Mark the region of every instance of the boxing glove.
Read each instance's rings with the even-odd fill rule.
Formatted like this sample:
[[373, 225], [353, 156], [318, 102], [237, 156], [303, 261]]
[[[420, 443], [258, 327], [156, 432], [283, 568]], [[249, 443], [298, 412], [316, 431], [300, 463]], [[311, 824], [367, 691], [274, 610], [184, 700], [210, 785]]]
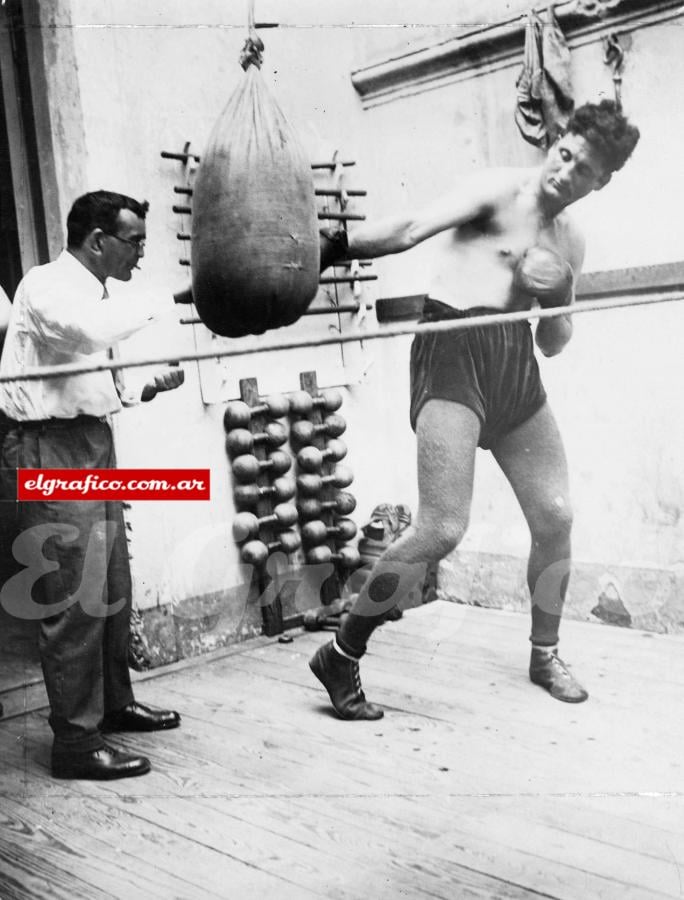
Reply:
[[513, 283], [515, 288], [524, 294], [536, 298], [542, 308], [546, 308], [566, 305], [571, 302], [574, 277], [572, 268], [567, 261], [554, 252], [546, 248], [536, 246], [527, 250], [520, 260], [515, 270]]
[[346, 231], [342, 229], [335, 230], [327, 228], [319, 229], [320, 257], [320, 272], [342, 260], [347, 259], [348, 249], [348, 236]]

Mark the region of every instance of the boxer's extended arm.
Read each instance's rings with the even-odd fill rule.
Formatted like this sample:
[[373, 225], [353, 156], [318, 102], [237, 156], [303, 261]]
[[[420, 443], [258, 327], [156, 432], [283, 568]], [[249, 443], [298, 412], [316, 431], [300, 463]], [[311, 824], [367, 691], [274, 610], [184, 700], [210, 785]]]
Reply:
[[[573, 325], [572, 316], [559, 316], [553, 318], [539, 321], [535, 334], [535, 341], [544, 356], [551, 357], [560, 353], [571, 339], [573, 332]], [[576, 229], [572, 228], [568, 240], [567, 258], [572, 268], [574, 277], [572, 290], [567, 301], [567, 305], [572, 305], [575, 301], [575, 288], [580, 275], [583, 263], [585, 246], [583, 237]]]
[[443, 231], [454, 228], [493, 212], [505, 199], [506, 195], [514, 193], [518, 186], [519, 178], [510, 170], [490, 170], [474, 174], [465, 180], [457, 189], [451, 191], [439, 200], [414, 213], [399, 214], [359, 226], [349, 236], [348, 257], [354, 259], [373, 258], [402, 252]]

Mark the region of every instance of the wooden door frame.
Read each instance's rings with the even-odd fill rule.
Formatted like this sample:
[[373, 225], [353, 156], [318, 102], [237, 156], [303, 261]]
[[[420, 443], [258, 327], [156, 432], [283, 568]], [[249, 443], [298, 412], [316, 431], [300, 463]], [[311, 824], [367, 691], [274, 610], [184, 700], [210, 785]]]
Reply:
[[2, 85], [2, 100], [5, 117], [9, 147], [11, 172], [22, 268], [24, 272], [40, 261], [40, 252], [35, 217], [35, 197], [32, 188], [24, 122], [21, 112], [19, 87], [15, 62], [15, 43], [9, 19], [9, 14], [4, 6], [0, 6], [0, 74]]
[[0, 74], [2, 78], [2, 98], [9, 142], [11, 171], [19, 238], [21, 263], [24, 273], [32, 266], [43, 263], [56, 256], [64, 242], [51, 118], [45, 48], [45, 38], [55, 40], [48, 24], [42, 21], [38, 0], [11, 0], [0, 6]]

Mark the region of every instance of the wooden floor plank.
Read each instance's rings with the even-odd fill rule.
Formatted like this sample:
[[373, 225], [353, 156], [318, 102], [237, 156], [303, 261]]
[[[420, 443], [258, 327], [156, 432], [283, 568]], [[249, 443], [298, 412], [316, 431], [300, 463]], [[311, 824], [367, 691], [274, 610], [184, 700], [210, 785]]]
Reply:
[[48, 864], [44, 864], [40, 858], [34, 859], [30, 852], [17, 851], [16, 847], [5, 842], [0, 833], [0, 896], [5, 900], [45, 900], [50, 897], [59, 900], [105, 900], [113, 895], [98, 891], [90, 884], [84, 884], [78, 877], [63, 870], [55, 870]]
[[49, 815], [38, 815], [24, 805], [4, 797], [3, 810], [0, 814], [0, 844], [3, 858], [21, 860], [34, 872], [50, 879], [51, 887], [60, 891], [59, 896], [108, 897], [112, 887], [136, 900], [168, 897], [166, 890], [153, 879], [147, 878], [142, 866], [130, 868], [122, 864], [121, 858], [117, 859], [116, 846], [111, 849], [104, 840], [92, 841], [89, 836], [90, 829], [98, 827], [88, 807], [81, 810], [80, 830], [75, 833], [63, 823], [64, 807], [54, 819]]
[[[484, 610], [453, 603], [438, 602], [429, 606], [437, 608], [428, 615], [423, 614], [425, 607], [407, 611], [403, 619], [383, 625], [374, 634], [370, 645], [390, 638], [403, 646], [411, 645], [428, 651], [438, 645], [447, 649], [456, 656], [478, 656], [484, 653], [514, 655], [525, 665], [529, 656], [529, 620], [523, 614], [500, 610]], [[640, 670], [641, 678], [648, 680], [662, 678], [684, 686], [684, 665], [669, 666], [659, 665], [658, 661], [684, 659], [684, 635], [659, 634], [609, 626], [599, 623], [588, 624], [564, 619], [561, 628], [560, 653], [568, 656], [569, 661], [578, 664], [579, 659], [589, 664], [589, 675], [592, 663], [597, 662], [614, 671], [633, 673]], [[327, 636], [321, 632], [319, 643]], [[462, 634], [468, 634], [468, 640], [464, 642]]]
[[[25, 824], [27, 830], [47, 836], [60, 848], [68, 848], [70, 872], [75, 878], [85, 868], [80, 877], [85, 882], [92, 882], [98, 876], [103, 891], [116, 885], [116, 892], [129, 897], [167, 898], [171, 896], [223, 898], [226, 882], [247, 889], [259, 887], [265, 891], [286, 894], [287, 883], [246, 866], [223, 852], [205, 847], [186, 834], [178, 835], [176, 829], [163, 829], [158, 822], [152, 830], [143, 827], [134, 812], [119, 802], [119, 797], [102, 793], [96, 796], [91, 792], [86, 796], [59, 797], [59, 815], [55, 815], [55, 799], [46, 801], [24, 798], [20, 806], [14, 801], [7, 801], [8, 808]], [[22, 848], [22, 855], [28, 854], [28, 848]]]
[[[97, 866], [105, 871], [112, 862], [112, 877], [103, 880], [114, 892], [111, 896], [134, 897], [225, 897], [225, 884], [231, 884], [236, 896], [246, 896], [251, 893], [290, 898], [325, 896], [306, 886], [293, 884], [290, 878], [273, 877], [250, 859], [247, 863], [231, 852], [232, 837], [222, 839], [223, 830], [217, 829], [213, 842], [207, 843], [174, 797], [171, 801], [174, 809], [169, 814], [167, 798], [155, 798], [153, 822], [149, 823], [149, 809], [139, 798], [123, 793], [130, 782], [105, 783], [74, 781], [61, 788], [44, 775], [45, 784], [53, 784], [50, 792], [38, 792], [38, 798], [23, 796], [19, 802], [5, 798], [5, 804], [16, 809], [29, 831], [48, 836], [55, 843], [58, 838], [69, 853], [97, 860]], [[116, 872], [121, 868], [130, 875], [117, 881]], [[54, 821], [55, 809], [59, 809], [59, 822]]]
[[[300, 891], [302, 897], [313, 895], [334, 898], [338, 900], [357, 900], [361, 886], [370, 896], [388, 898], [396, 896], [397, 882], [388, 877], [386, 867], [374, 860], [374, 867], [368, 867], [360, 857], [354, 868], [354, 882], [350, 883], [349, 866], [340, 866], [335, 858], [269, 826], [268, 801], [262, 804], [263, 816], [260, 825], [255, 826], [232, 814], [233, 801], [222, 801], [218, 809], [211, 808], [210, 801], [163, 798], [139, 798], [136, 804], [136, 815], [150, 824], [167, 820], [182, 822], [204, 846], [227, 852], [233, 857], [289, 883]], [[408, 882], [407, 886], [415, 897], [444, 896], [415, 884]]]
[[[552, 772], [557, 792], [596, 791], [620, 792], [641, 791], [668, 791], [684, 789], [684, 780], [678, 758], [671, 753], [672, 709], [677, 703], [677, 695], [652, 697], [648, 716], [642, 717], [638, 734], [633, 731], [634, 715], [609, 704], [591, 703], [575, 706], [556, 702], [534, 686], [528, 685], [523, 699], [513, 686], [495, 695], [470, 697], [471, 683], [465, 691], [456, 691], [437, 682], [425, 671], [422, 680], [395, 669], [389, 671], [378, 658], [369, 656], [366, 662], [367, 685], [374, 684], [373, 698], [390, 708], [385, 721], [401, 711], [432, 720], [458, 725], [467, 721], [471, 728], [462, 732], [462, 750], [479, 742], [478, 732], [488, 731], [491, 736], [514, 742], [511, 753], [542, 754], [554, 756], [559, 761]], [[275, 685], [283, 668], [270, 656], [251, 654], [250, 658]], [[303, 660], [299, 667], [288, 671], [287, 677], [306, 689], [312, 682]], [[620, 747], [620, 766], [596, 765], [596, 756], [612, 754], [616, 746]], [[234, 665], [248, 667], [248, 658], [243, 656]], [[480, 751], [487, 755], [493, 747], [487, 743]], [[568, 743], [572, 743], [572, 755], [566, 751]], [[358, 727], [358, 723], [348, 723], [347, 727]]]
[[[453, 820], [442, 815], [440, 806], [430, 802], [424, 806], [429, 808], [429, 825], [419, 821], [404, 798], [404, 808], [410, 813], [409, 817], [399, 819], [394, 797], [368, 799], [343, 797], [333, 799], [308, 797], [291, 800], [271, 800], [268, 804], [270, 819], [269, 827], [273, 827], [275, 806], [279, 806], [282, 828], [290, 820], [290, 828], [296, 827], [313, 847], [321, 847], [333, 858], [346, 859], [348, 867], [370, 858], [396, 871], [391, 883], [410, 887], [418, 871], [422, 880], [428, 880], [438, 895], [446, 897], [463, 896], [467, 890], [469, 896], [518, 898], [538, 892], [511, 882], [511, 866], [506, 867], [503, 877], [497, 877], [495, 861], [492, 855], [485, 861], [476, 859], [470, 847], [466, 852], [459, 843], [465, 835]], [[253, 822], [260, 822], [262, 810], [244, 799], [239, 816]], [[364, 815], [350, 817], [349, 810], [358, 801]], [[556, 873], [556, 887], [563, 879], [565, 867], [561, 866]], [[378, 812], [393, 809], [392, 816], [382, 817]], [[530, 875], [523, 872], [523, 880]]]
[[679, 752], [684, 732], [679, 716], [684, 640], [574, 622], [564, 623], [563, 645], [578, 674], [592, 687], [591, 701], [578, 707], [557, 703], [527, 680], [527, 617], [439, 602], [411, 611], [377, 631], [362, 667], [367, 693], [388, 707], [380, 722], [343, 723], [332, 714], [324, 691], [308, 670], [308, 658], [330, 635], [299, 632], [290, 645], [264, 639], [137, 683], [135, 692], [141, 701], [180, 709], [183, 727], [167, 733], [111, 736], [112, 744], [150, 755], [154, 769], [147, 777], [107, 783], [52, 780], [49, 773], [50, 733], [44, 711], [0, 722], [0, 897], [20, 900], [47, 897], [194, 897], [249, 896], [300, 898], [494, 898], [681, 898], [680, 868], [684, 865], [684, 775]]
[[[116, 797], [121, 790], [127, 790], [127, 813], [146, 824], [151, 823], [169, 833], [177, 826], [184, 833], [191, 832], [193, 843], [229, 856], [257, 871], [262, 869], [265, 879], [282, 882], [277, 895], [283, 897], [288, 887], [299, 892], [299, 896], [332, 896], [350, 898], [355, 896], [344, 886], [345, 872], [331, 873], [326, 858], [284, 835], [278, 839], [266, 829], [249, 828], [243, 821], [237, 828], [235, 817], [231, 816], [229, 810], [215, 811], [199, 806], [196, 798], [204, 791], [217, 789], [216, 776], [225, 775], [224, 786], [230, 774], [218, 765], [212, 767], [211, 774], [204, 783], [193, 781], [188, 796], [178, 799], [168, 785], [176, 786], [175, 778], [163, 779], [166, 762], [176, 763], [175, 770], [181, 770], [177, 762], [182, 762], [184, 772], [191, 772], [198, 759], [190, 753], [179, 756], [167, 748], [158, 750], [154, 777], [130, 780], [123, 784], [84, 785], [82, 789], [102, 800]], [[276, 780], [282, 776], [282, 763], [273, 768], [272, 777]], [[243, 789], [241, 784], [230, 781], [228, 790]], [[370, 870], [364, 875], [369, 884], [376, 875]], [[262, 770], [258, 783], [263, 785], [266, 780]], [[416, 896], [430, 896], [417, 888]], [[264, 855], [264, 840], [268, 845], [268, 854]], [[359, 866], [359, 878], [364, 874], [363, 867]], [[52, 802], [58, 801], [53, 793]], [[328, 893], [334, 887], [334, 894]]]
[[[645, 859], [639, 862], [640, 871], [651, 865], [656, 882], [661, 874], [665, 877], [671, 874], [672, 854], [664, 851], [659, 854], [653, 855], [652, 859]], [[583, 834], [588, 820], [586, 816], [573, 830], [567, 821], [555, 821], [553, 826], [556, 831], [563, 832], [563, 840], [568, 841], [567, 834], [571, 837]], [[513, 832], [521, 829], [525, 831], [527, 827], [526, 821], [516, 821], [511, 827]], [[622, 864], [619, 851], [614, 854], [617, 859], [616, 868], [611, 872], [616, 876], [621, 870]], [[592, 846], [591, 842], [585, 846], [583, 842], [578, 850], [578, 855], [588, 854]], [[604, 841], [603, 837], [596, 835], [592, 838], [599, 847], [602, 854], [603, 852], [601, 845]], [[528, 797], [515, 798], [516, 803], [522, 803], [529, 807], [530, 802]], [[613, 841], [613, 847], [620, 849], [620, 841], [609, 835], [607, 842]], [[383, 784], [383, 780], [377, 781], [378, 773], [374, 773], [373, 778], [376, 786], [379, 790]], [[341, 727], [350, 728], [351, 726], [346, 723]], [[396, 754], [392, 754], [393, 760], [396, 764]], [[634, 851], [636, 847], [632, 845], [629, 849]], [[411, 781], [415, 786], [415, 778]], [[268, 692], [272, 694], [272, 688]], [[367, 768], [367, 762], [364, 767]]]
[[[226, 729], [224, 739], [227, 745], [249, 754], [250, 743], [272, 754], [287, 753], [289, 728], [291, 742], [296, 739], [298, 726], [308, 733], [307, 746], [311, 753], [326, 756], [334, 755], [338, 745], [341, 764], [346, 760], [352, 771], [350, 787], [363, 790], [372, 787], [382, 768], [383, 755], [401, 756], [402, 764], [414, 791], [431, 786], [435, 777], [448, 781], [450, 791], [458, 793], [511, 793], [561, 796], [568, 781], [567, 773], [560, 780], [555, 770], [566, 760], [564, 748], [557, 748], [557, 756], [548, 756], [544, 745], [525, 747], [512, 744], [508, 750], [508, 768], [501, 765], [501, 749], [496, 747], [497, 732], [492, 730], [492, 739], [483, 746], [482, 734], [470, 733], [471, 722], [451, 724], [412, 716], [389, 716], [381, 723], [342, 723], [326, 715], [318, 716], [317, 708], [301, 708], [291, 701], [291, 688], [275, 683], [260, 688], [258, 679], [250, 690], [254, 698], [247, 701], [248, 714], [240, 701], [212, 711], [211, 727]], [[592, 745], [588, 744], [572, 763], [565, 764], [574, 771], [575, 791], [586, 793], [586, 767], [597, 768]], [[213, 696], [210, 687], [195, 678], [191, 688], [205, 694], [207, 701], [219, 703], [223, 690], [220, 679]], [[292, 791], [307, 787], [305, 771], [291, 779], [289, 786]], [[590, 788], [603, 794], [610, 789], [599, 766], [597, 783]], [[617, 792], [622, 792], [627, 775], [622, 773]], [[340, 781], [336, 775], [326, 782], [329, 789]], [[209, 734], [198, 733], [202, 742], [209, 739]], [[261, 754], [259, 765], [264, 765], [268, 755]], [[446, 762], [450, 775], [440, 771]], [[637, 760], [635, 770], [638, 774], [642, 764]], [[199, 787], [199, 783], [189, 782], [189, 788]], [[380, 765], [373, 764], [371, 760], [380, 760]], [[513, 778], [518, 773], [518, 785]]]
[[[351, 828], [354, 822], [374, 831], [381, 830], [391, 836], [405, 834], [406, 830], [430, 830], [429, 846], [432, 854], [453, 861], [463, 855], [477, 871], [485, 870], [509, 883], [536, 890], [543, 895], [572, 900], [585, 896], [597, 900], [640, 900], [647, 898], [679, 897], [678, 888], [670, 892], [660, 879], [663, 872], [656, 872], [658, 880], [649, 882], [633, 869], [617, 877], [590, 870], [591, 860], [573, 861], [571, 853], [561, 852], [562, 861], [554, 860], [548, 846], [554, 835], [545, 833], [542, 842], [525, 842], [519, 833], [508, 829], [502, 834], [503, 823], [499, 823], [483, 837], [475, 825], [481, 820], [488, 822], [486, 799], [468, 800], [466, 806], [460, 797], [453, 804], [451, 821], [436, 814], [435, 807], [415, 798], [373, 798], [350, 797], [339, 799], [336, 808], [341, 821]], [[673, 864], [666, 873], [669, 885], [676, 887], [676, 868]], [[639, 878], [647, 884], [629, 881], [630, 877]], [[298, 806], [312, 801], [300, 800]]]

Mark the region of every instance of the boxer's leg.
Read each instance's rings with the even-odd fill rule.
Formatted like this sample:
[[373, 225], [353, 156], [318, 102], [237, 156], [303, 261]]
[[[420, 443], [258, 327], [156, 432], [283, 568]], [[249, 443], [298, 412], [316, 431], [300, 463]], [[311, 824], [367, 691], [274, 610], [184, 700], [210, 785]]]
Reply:
[[419, 414], [417, 429], [419, 507], [414, 523], [380, 557], [334, 641], [319, 649], [311, 662], [312, 670], [325, 686], [339, 715], [349, 719], [379, 718], [383, 712], [366, 701], [359, 681], [358, 660], [365, 652], [367, 641], [388, 610], [424, 576], [428, 564], [437, 562], [457, 546], [467, 527], [472, 494], [475, 454], [480, 432], [480, 419], [470, 408], [455, 402], [434, 399], [427, 402]]
[[531, 418], [498, 441], [492, 452], [514, 490], [531, 531], [531, 549], [528, 566], [528, 583], [532, 601], [532, 653], [530, 676], [534, 682], [543, 685], [555, 698], [569, 702], [581, 702], [587, 698], [587, 693], [570, 674], [556, 654], [559, 626], [570, 573], [572, 512], [569, 495], [566, 457], [556, 421], [547, 403]]

